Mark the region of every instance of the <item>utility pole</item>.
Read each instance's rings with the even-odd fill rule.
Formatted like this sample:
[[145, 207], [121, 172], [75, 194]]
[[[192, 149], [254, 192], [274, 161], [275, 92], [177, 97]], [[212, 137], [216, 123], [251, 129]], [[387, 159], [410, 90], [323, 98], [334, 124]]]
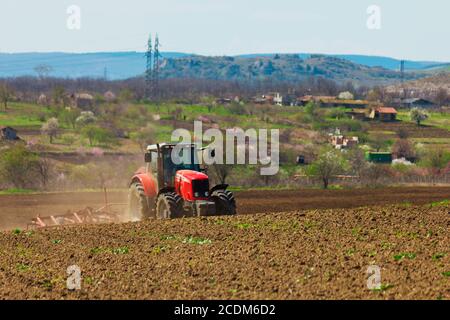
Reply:
[[153, 69], [152, 64], [152, 40], [151, 35], [150, 33], [147, 45], [147, 51], [145, 55], [146, 59], [146, 63], [145, 82], [145, 96], [146, 98], [150, 98], [153, 94], [153, 81], [152, 77], [153, 77], [152, 73]]
[[402, 92], [402, 99], [405, 98], [406, 98], [406, 94], [404, 85], [405, 71], [405, 60], [401, 60], [400, 63], [401, 80]]
[[400, 65], [401, 79], [402, 83], [404, 82], [405, 68], [405, 60], [401, 60]]

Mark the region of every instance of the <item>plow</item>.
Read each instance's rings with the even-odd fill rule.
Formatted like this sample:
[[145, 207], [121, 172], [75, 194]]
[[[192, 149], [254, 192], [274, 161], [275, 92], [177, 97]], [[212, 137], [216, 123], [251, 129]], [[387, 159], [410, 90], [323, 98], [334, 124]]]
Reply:
[[38, 215], [29, 222], [26, 228], [29, 230], [56, 227], [66, 225], [88, 224], [111, 223], [121, 222], [121, 216], [117, 210], [117, 208], [126, 206], [126, 203], [109, 203], [106, 189], [104, 189], [105, 202], [103, 206], [96, 209], [89, 207], [77, 211], [69, 210], [64, 214], [58, 214], [46, 216], [42, 216]]

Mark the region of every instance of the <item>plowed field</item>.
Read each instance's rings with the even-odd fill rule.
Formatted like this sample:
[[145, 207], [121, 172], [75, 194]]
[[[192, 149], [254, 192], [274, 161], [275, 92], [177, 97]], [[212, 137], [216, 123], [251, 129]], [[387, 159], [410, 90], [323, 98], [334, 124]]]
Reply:
[[[267, 206], [260, 214], [239, 215], [234, 217], [193, 218], [166, 221], [152, 220], [136, 223], [63, 227], [32, 232], [7, 231], [0, 234], [0, 298], [7, 299], [23, 298], [30, 299], [218, 299], [402, 299], [450, 299], [450, 219], [448, 203], [420, 206], [406, 204], [344, 209], [329, 209], [283, 212], [284, 201], [274, 213], [267, 199], [254, 200], [255, 206]], [[81, 271], [81, 290], [68, 291], [66, 284], [68, 266], [77, 265]], [[367, 268], [371, 265], [380, 266], [381, 284], [378, 290], [369, 290], [367, 286]], [[289, 197], [290, 201], [295, 203], [295, 198]]]

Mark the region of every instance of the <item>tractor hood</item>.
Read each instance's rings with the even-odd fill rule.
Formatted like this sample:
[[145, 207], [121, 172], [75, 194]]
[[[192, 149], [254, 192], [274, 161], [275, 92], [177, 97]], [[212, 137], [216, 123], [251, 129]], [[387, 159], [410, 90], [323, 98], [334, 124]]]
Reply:
[[190, 170], [178, 170], [176, 174], [176, 178], [180, 178], [186, 182], [189, 182], [193, 180], [208, 180], [208, 176], [205, 174], [201, 172]]

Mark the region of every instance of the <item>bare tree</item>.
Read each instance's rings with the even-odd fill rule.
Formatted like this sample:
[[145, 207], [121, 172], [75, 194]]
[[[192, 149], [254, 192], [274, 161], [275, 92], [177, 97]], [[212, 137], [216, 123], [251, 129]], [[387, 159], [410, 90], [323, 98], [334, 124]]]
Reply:
[[50, 179], [51, 171], [51, 163], [49, 159], [44, 157], [41, 157], [37, 163], [36, 168], [37, 173], [40, 178], [42, 185], [44, 189], [46, 188]]
[[442, 88], [440, 88], [436, 94], [434, 101], [435, 99], [435, 101], [438, 105], [440, 107], [444, 106], [449, 102], [450, 98], [448, 93], [446, 89]]
[[415, 152], [413, 147], [409, 140], [407, 139], [398, 139], [395, 143], [393, 147], [393, 153], [394, 155], [397, 159], [402, 158], [411, 158], [415, 156]]
[[208, 167], [214, 176], [217, 182], [221, 184], [225, 184], [228, 177], [231, 173], [233, 169], [233, 165], [222, 164], [218, 164], [216, 163]]
[[40, 79], [45, 79], [53, 70], [54, 69], [50, 66], [46, 64], [41, 64], [34, 67], [34, 70], [37, 74]]
[[4, 107], [4, 111], [7, 111], [8, 103], [9, 102], [10, 102], [13, 97], [13, 92], [10, 88], [6, 83], [2, 83], [1, 85], [0, 83], [0, 100], [2, 103]]

